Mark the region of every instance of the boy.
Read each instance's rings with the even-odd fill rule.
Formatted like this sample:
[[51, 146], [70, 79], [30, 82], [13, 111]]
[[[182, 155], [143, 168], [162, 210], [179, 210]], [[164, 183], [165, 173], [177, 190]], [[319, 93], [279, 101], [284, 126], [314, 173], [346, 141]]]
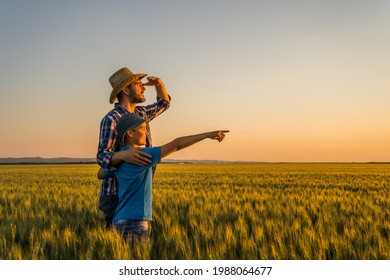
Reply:
[[[118, 192], [119, 200], [119, 204], [116, 210], [113, 220], [115, 228], [121, 233], [125, 239], [129, 238], [136, 239], [148, 239], [150, 226], [149, 223], [152, 219], [152, 167], [157, 164], [165, 157], [174, 152], [194, 144], [207, 138], [218, 140], [220, 143], [224, 138], [228, 130], [222, 130], [181, 137], [174, 140], [160, 147], [148, 148], [144, 148], [141, 150], [151, 156], [151, 163], [146, 166], [138, 166], [124, 162], [120, 164], [114, 172], [119, 184]], [[125, 115], [119, 119], [116, 128], [119, 142], [121, 146], [121, 151], [125, 151], [130, 149], [143, 147], [146, 143], [147, 136], [148, 132], [146, 128], [147, 121], [135, 114], [131, 113]], [[110, 172], [99, 170], [98, 177], [102, 178], [110, 176]]]

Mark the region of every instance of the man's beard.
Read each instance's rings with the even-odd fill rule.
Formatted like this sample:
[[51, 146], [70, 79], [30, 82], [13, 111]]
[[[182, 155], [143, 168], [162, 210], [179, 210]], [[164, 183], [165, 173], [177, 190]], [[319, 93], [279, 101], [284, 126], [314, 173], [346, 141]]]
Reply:
[[142, 103], [146, 101], [146, 98], [144, 97], [138, 96], [135, 91], [131, 88], [130, 89], [130, 102], [133, 103]]
[[142, 103], [146, 101], [146, 98], [142, 97], [132, 96], [130, 99], [131, 103]]

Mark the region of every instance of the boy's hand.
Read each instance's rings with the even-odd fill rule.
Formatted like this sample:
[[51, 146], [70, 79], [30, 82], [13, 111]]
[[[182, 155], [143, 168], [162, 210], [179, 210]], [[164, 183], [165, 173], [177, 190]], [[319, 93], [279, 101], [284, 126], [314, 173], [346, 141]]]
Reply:
[[218, 130], [220, 131], [216, 131], [209, 133], [211, 134], [210, 137], [211, 139], [218, 140], [220, 143], [225, 137], [225, 133], [227, 133], [230, 131], [228, 130]]
[[98, 171], [97, 175], [98, 179], [104, 179], [105, 177], [104, 173], [102, 168], [101, 167]]

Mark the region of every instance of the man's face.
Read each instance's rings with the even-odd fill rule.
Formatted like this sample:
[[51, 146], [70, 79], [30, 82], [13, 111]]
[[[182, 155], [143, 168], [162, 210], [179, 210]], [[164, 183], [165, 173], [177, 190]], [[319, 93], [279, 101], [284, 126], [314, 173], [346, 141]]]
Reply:
[[140, 146], [146, 145], [146, 140], [148, 132], [146, 126], [147, 128], [146, 122], [133, 130], [133, 137], [132, 139], [134, 143]]
[[145, 88], [142, 83], [141, 80], [137, 80], [135, 81], [129, 85], [130, 95], [130, 102], [135, 103], [141, 103], [146, 101], [144, 94]]

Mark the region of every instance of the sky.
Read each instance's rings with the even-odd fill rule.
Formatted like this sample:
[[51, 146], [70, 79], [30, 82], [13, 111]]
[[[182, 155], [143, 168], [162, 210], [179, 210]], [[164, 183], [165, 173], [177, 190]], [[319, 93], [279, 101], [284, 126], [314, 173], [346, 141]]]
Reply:
[[[294, 162], [349, 162], [390, 161], [390, 1], [333, 0], [323, 1], [304, 0], [290, 1], [233, 1], [229, 0], [187, 1], [86, 1], [1, 1], [0, 6], [0, 157], [79, 157], [94, 158], [97, 151], [100, 121], [113, 106], [108, 101], [111, 89], [108, 79], [116, 70], [126, 66], [136, 73], [147, 73], [162, 79], [172, 99], [171, 107], [151, 123], [154, 145], [162, 145], [180, 136], [222, 129], [230, 130], [223, 142], [207, 140], [168, 156], [172, 159], [211, 159], [235, 161]], [[155, 101], [156, 91], [147, 87], [145, 105]]]

